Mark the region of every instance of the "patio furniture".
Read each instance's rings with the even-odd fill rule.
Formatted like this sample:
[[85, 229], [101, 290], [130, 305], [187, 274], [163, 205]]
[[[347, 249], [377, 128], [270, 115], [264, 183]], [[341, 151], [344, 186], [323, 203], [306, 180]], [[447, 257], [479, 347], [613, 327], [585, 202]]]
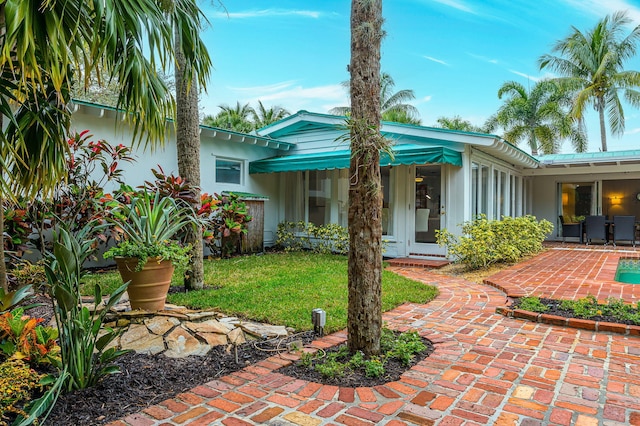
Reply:
[[586, 244], [590, 244], [594, 239], [601, 240], [606, 244], [608, 243], [606, 218], [602, 215], [594, 215], [585, 217], [585, 224]]
[[635, 248], [635, 216], [627, 216], [617, 215], [613, 217], [613, 245], [615, 246], [617, 241], [630, 241]]
[[581, 243], [583, 240], [583, 226], [582, 222], [573, 223], [569, 223], [565, 222], [564, 216], [560, 215], [559, 217], [561, 225], [563, 242], [565, 243], [566, 237], [578, 237]]

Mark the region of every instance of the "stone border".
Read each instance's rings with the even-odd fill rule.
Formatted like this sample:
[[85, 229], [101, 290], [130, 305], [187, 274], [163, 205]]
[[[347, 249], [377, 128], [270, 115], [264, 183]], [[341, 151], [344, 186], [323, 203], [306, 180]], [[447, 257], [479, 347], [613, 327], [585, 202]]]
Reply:
[[632, 336], [640, 336], [640, 326], [615, 323], [574, 318], [568, 318], [555, 315], [533, 312], [520, 309], [513, 309], [506, 307], [496, 307], [496, 313], [510, 318], [523, 319], [538, 323], [562, 326], [593, 331], [609, 332]]

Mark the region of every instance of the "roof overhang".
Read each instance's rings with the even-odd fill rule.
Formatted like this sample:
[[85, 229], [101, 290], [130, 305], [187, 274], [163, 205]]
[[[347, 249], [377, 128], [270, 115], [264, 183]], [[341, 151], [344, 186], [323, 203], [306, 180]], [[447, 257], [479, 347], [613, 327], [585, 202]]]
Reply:
[[597, 152], [564, 154], [558, 154], [546, 155], [538, 157], [540, 168], [550, 169], [555, 168], [559, 168], [563, 169], [568, 168], [601, 167], [640, 164], [640, 150], [627, 150], [623, 151], [615, 151]]
[[[398, 145], [405, 144], [429, 144], [439, 146], [447, 146], [456, 150], [463, 150], [464, 145], [470, 146], [516, 167], [527, 168], [538, 168], [538, 160], [514, 145], [495, 135], [430, 127], [401, 123], [382, 121], [380, 130], [381, 134]], [[345, 117], [310, 112], [302, 110], [258, 131], [259, 134], [266, 135], [277, 138], [284, 138], [298, 135], [313, 129], [342, 129], [347, 130]]]
[[[351, 150], [335, 151], [284, 156], [254, 161], [249, 164], [249, 174], [317, 170], [349, 169]], [[432, 147], [410, 144], [398, 146], [393, 149], [393, 157], [383, 152], [380, 162], [381, 166], [438, 163], [462, 166], [462, 157], [460, 152], [444, 147]]]
[[[247, 134], [219, 128], [202, 125], [200, 125], [200, 131], [202, 136], [209, 137], [213, 139], [245, 144], [261, 147], [285, 151], [289, 150], [296, 145], [269, 137], [265, 137], [254, 134]], [[79, 100], [73, 100], [71, 106], [72, 113], [81, 112], [93, 115], [100, 118], [119, 116], [123, 119], [126, 117], [125, 111], [112, 107]], [[167, 122], [173, 122], [169, 118]]]

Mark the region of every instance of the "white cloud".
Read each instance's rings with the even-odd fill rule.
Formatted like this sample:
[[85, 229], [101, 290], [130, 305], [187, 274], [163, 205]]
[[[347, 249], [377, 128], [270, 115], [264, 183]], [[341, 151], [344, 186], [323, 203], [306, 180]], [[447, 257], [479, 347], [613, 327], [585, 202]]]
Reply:
[[447, 6], [452, 7], [458, 10], [469, 13], [476, 14], [476, 12], [462, 2], [454, 0], [435, 0], [436, 2]]
[[509, 69], [509, 73], [510, 72], [519, 76], [523, 77], [532, 81], [537, 82], [541, 80], [541, 78], [532, 76], [525, 73], [524, 73]]
[[636, 128], [629, 130], [625, 131], [624, 135], [631, 135], [640, 134], [640, 128]]
[[290, 81], [285, 81], [262, 86], [240, 87], [231, 87], [227, 88], [238, 93], [268, 93], [280, 91], [285, 89], [295, 84], [297, 82], [294, 80], [288, 80]]
[[431, 95], [427, 95], [429, 96], [425, 96], [419, 100], [418, 104], [426, 103], [431, 101], [432, 97]]
[[341, 106], [345, 106], [349, 104], [348, 93], [342, 85], [338, 84], [310, 87], [305, 87], [299, 84], [295, 81], [287, 81], [263, 86], [236, 88], [228, 88], [232, 91], [235, 92], [242, 98], [241, 103], [250, 103], [250, 105], [256, 105], [259, 100], [266, 106], [278, 105], [284, 107], [293, 113], [299, 110], [303, 109], [315, 112], [326, 113], [330, 108]]
[[320, 18], [323, 14], [322, 12], [310, 10], [298, 10], [276, 9], [264, 9], [260, 10], [252, 10], [240, 12], [226, 12], [220, 11], [212, 12], [209, 17], [213, 19], [218, 18], [246, 19], [253, 18], [262, 18], [281, 17], [290, 16], [311, 18], [315, 19]]
[[424, 58], [431, 61], [447, 66], [449, 66], [451, 65], [442, 60], [432, 57], [424, 55], [423, 56]]
[[500, 62], [496, 59], [492, 59], [484, 56], [471, 53], [467, 52], [467, 55], [471, 56], [473, 58], [486, 62], [494, 64], [498, 64]]
[[640, 8], [628, 1], [624, 0], [608, 0], [604, 1], [600, 0], [565, 0], [569, 5], [575, 8], [589, 12], [600, 19], [607, 15], [620, 11], [626, 11], [628, 17], [632, 19], [636, 24], [640, 24]]

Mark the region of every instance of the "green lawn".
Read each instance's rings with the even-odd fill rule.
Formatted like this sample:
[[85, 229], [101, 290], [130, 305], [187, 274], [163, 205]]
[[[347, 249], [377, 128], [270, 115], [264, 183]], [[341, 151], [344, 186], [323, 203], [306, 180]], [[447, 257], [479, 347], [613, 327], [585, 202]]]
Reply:
[[[311, 312], [313, 308], [323, 308], [327, 313], [326, 333], [346, 328], [347, 302], [347, 259], [343, 256], [306, 253], [274, 253], [261, 255], [237, 257], [231, 259], [205, 260], [205, 282], [211, 289], [169, 295], [168, 302], [197, 309], [216, 308], [230, 315], [273, 324], [290, 326], [298, 330], [312, 329]], [[405, 302], [427, 303], [437, 295], [436, 288], [384, 271], [382, 287], [382, 307], [385, 312]], [[92, 285], [98, 282], [113, 290], [120, 282], [117, 273], [91, 275], [86, 283]], [[180, 273], [176, 272], [173, 279], [177, 283]]]

